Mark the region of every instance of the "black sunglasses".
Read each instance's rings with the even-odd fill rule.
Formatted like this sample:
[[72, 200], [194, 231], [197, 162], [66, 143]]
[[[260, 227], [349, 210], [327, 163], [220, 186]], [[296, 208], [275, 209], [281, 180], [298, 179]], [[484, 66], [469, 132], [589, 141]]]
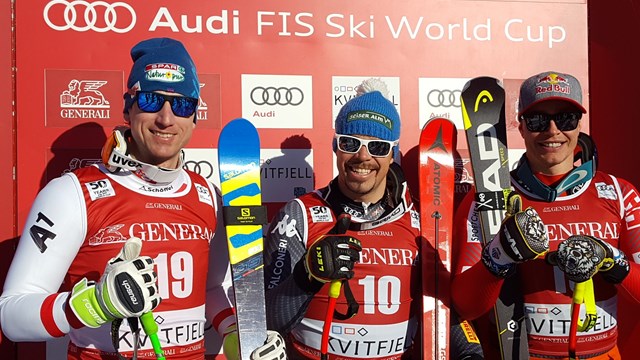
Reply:
[[392, 148], [398, 144], [398, 141], [374, 140], [361, 139], [353, 136], [336, 134], [335, 137], [338, 149], [346, 153], [354, 154], [360, 151], [360, 148], [364, 145], [367, 149], [370, 155], [374, 157], [385, 157], [389, 155]]
[[175, 96], [151, 92], [140, 91], [133, 97], [141, 111], [151, 113], [155, 113], [161, 110], [164, 105], [164, 103], [168, 101], [170, 103], [173, 114], [179, 117], [189, 117], [193, 115], [197, 109], [199, 99], [181, 96]]
[[574, 130], [577, 128], [579, 121], [582, 117], [582, 112], [562, 112], [555, 114], [525, 114], [520, 116], [520, 119], [525, 121], [527, 129], [532, 132], [543, 132], [549, 130], [551, 119], [555, 122], [556, 127], [561, 131], [569, 131]]

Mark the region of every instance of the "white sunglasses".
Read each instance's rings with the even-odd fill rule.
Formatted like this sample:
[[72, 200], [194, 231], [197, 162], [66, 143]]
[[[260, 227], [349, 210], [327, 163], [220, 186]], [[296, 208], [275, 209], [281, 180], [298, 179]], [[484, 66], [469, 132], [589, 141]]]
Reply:
[[337, 148], [345, 153], [354, 154], [360, 151], [361, 146], [365, 146], [372, 157], [385, 157], [389, 155], [393, 147], [398, 145], [399, 141], [398, 140], [392, 141], [374, 139], [368, 140], [346, 135], [337, 134], [333, 137], [337, 140]]

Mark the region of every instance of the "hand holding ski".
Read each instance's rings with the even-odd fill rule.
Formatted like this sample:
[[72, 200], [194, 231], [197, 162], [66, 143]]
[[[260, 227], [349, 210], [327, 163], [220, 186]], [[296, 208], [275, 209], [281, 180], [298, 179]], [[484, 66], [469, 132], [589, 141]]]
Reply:
[[362, 247], [360, 241], [353, 237], [345, 235], [340, 235], [339, 231], [343, 232], [342, 227], [346, 225], [347, 229], [350, 218], [343, 216], [338, 220], [338, 230], [332, 230], [332, 233], [322, 236], [312, 243], [305, 256], [305, 266], [310, 278], [323, 283], [341, 281], [350, 279], [354, 276], [353, 269], [355, 262], [359, 260], [360, 254]]
[[515, 264], [534, 259], [544, 255], [549, 249], [549, 242], [545, 227], [537, 212], [531, 206], [524, 210], [521, 209], [522, 203], [520, 195], [515, 193], [510, 193], [507, 200], [507, 215], [503, 221], [498, 234], [484, 247], [482, 259], [486, 267], [494, 274], [503, 277], [508, 275]]
[[115, 257], [109, 260], [101, 277], [98, 282], [90, 281], [84, 278], [74, 285], [69, 301], [69, 306], [78, 319], [87, 327], [96, 328], [115, 319], [136, 318], [144, 313], [149, 312], [159, 305], [161, 301], [157, 286], [157, 275], [154, 271], [153, 260], [147, 256], [140, 256], [142, 241], [136, 237], [128, 239], [119, 254]]
[[625, 254], [605, 241], [589, 235], [572, 235], [564, 241], [559, 244], [558, 250], [550, 254], [546, 261], [552, 265], [557, 265], [567, 276], [571, 280], [577, 283], [586, 281], [599, 272], [609, 282], [615, 284], [619, 284], [628, 274], [630, 270], [629, 264]]

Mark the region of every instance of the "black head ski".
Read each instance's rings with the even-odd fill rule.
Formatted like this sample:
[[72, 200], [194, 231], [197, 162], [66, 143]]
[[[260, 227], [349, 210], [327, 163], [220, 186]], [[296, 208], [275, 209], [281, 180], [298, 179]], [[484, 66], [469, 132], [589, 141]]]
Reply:
[[[490, 241], [498, 233], [506, 208], [506, 198], [511, 188], [510, 183], [505, 114], [505, 91], [499, 80], [489, 77], [477, 77], [466, 83], [461, 93], [463, 118], [474, 177], [476, 192], [476, 210], [479, 214], [484, 244]], [[494, 306], [502, 359], [529, 359], [524, 307], [521, 290], [516, 275], [505, 279], [497, 304]]]

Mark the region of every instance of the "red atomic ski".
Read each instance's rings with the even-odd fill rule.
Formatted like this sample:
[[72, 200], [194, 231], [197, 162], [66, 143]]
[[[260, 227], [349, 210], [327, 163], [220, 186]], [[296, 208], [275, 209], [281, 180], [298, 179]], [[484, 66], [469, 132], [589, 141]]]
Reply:
[[457, 132], [455, 126], [450, 120], [443, 118], [433, 118], [426, 123], [421, 132], [419, 147], [419, 188], [421, 235], [421, 255], [423, 287], [423, 324], [422, 328], [423, 344], [423, 359], [432, 359], [445, 360], [449, 359], [449, 284], [451, 264], [451, 245], [453, 229], [454, 197], [454, 180], [455, 176], [454, 153], [456, 148]]

